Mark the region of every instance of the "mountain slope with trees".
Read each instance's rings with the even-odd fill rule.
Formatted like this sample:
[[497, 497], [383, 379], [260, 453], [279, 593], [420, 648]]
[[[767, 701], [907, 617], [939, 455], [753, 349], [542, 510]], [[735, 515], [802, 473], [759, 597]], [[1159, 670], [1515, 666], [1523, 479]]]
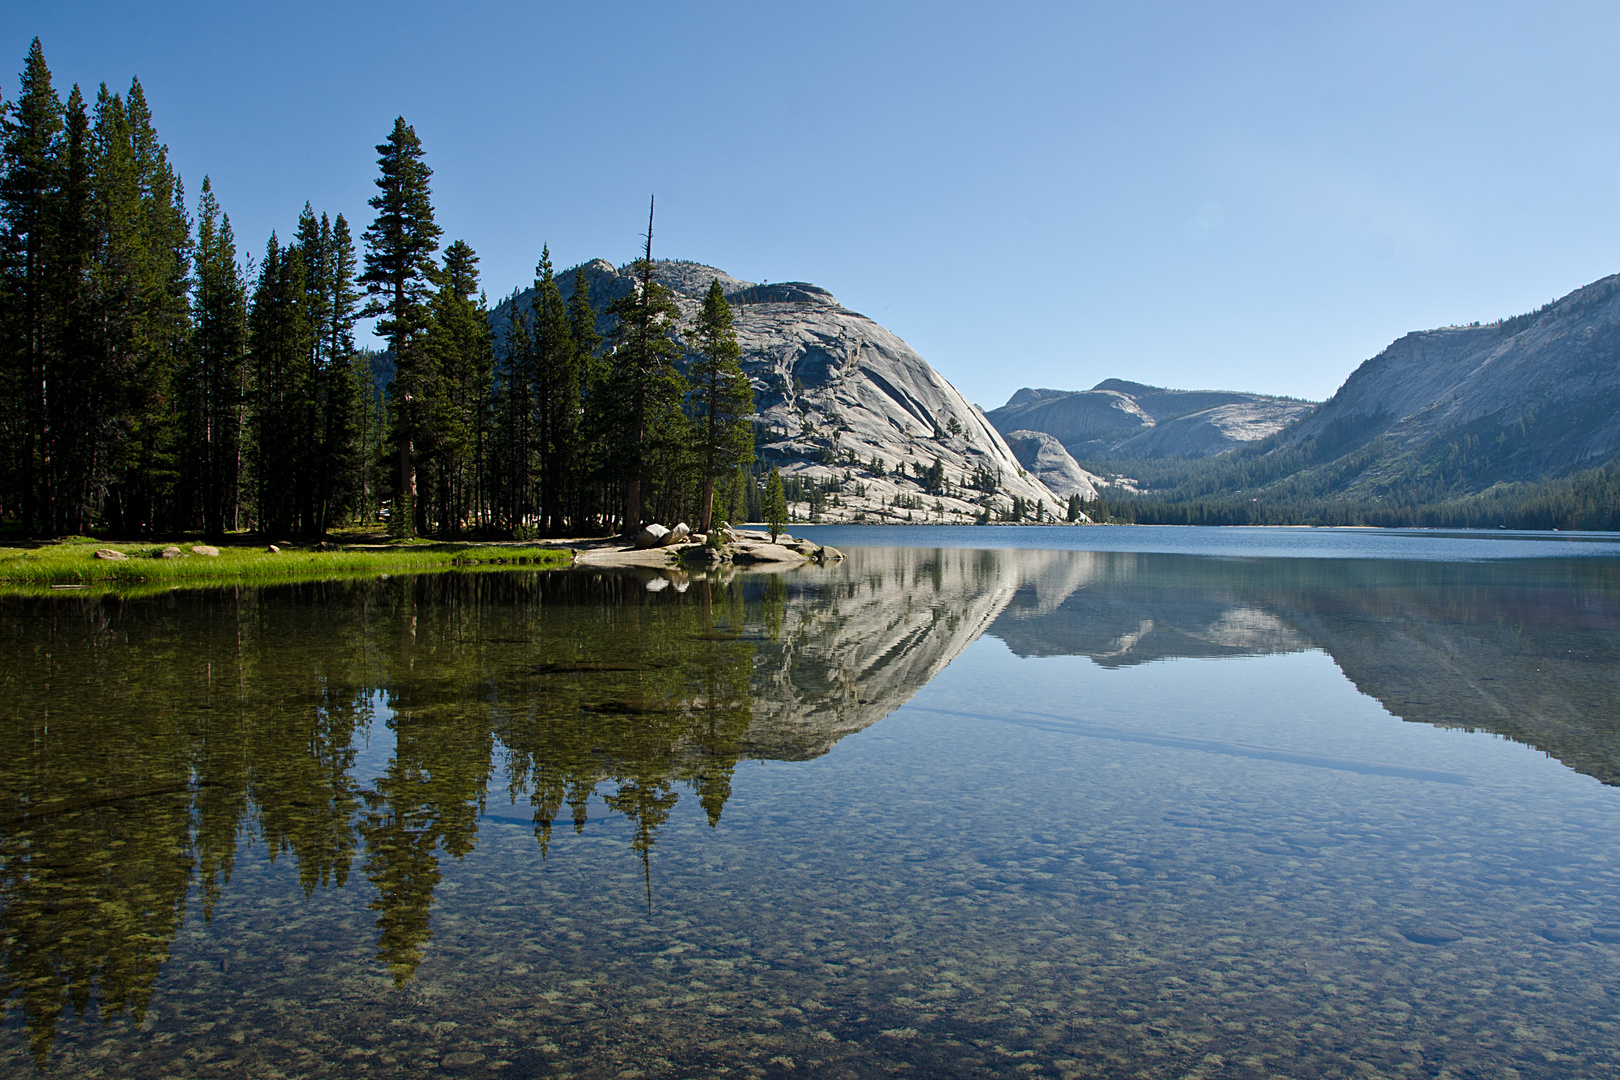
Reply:
[[1094, 455], [1083, 464], [1114, 478], [1129, 476], [1136, 491], [1108, 492], [1094, 512], [1105, 517], [1155, 523], [1388, 525], [1603, 529], [1620, 527], [1620, 278], [1611, 275], [1532, 312], [1493, 323], [1448, 327], [1405, 335], [1356, 369], [1334, 396], [1282, 431], [1227, 454], [1205, 460]]

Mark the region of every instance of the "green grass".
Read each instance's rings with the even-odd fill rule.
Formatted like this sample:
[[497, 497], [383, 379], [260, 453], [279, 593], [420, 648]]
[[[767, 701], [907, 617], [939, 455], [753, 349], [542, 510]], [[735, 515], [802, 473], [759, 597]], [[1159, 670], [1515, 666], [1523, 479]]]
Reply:
[[[0, 546], [0, 594], [40, 594], [75, 587], [91, 591], [129, 593], [230, 584], [265, 584], [452, 570], [509, 568], [515, 566], [551, 568], [571, 566], [572, 556], [569, 551], [535, 545], [488, 545], [407, 541], [383, 545], [316, 550], [312, 547], [286, 547], [273, 554], [263, 544], [222, 546], [217, 557], [191, 554], [192, 541], [177, 543], [186, 558], [160, 559], [165, 543], [108, 543], [78, 538], [66, 541], [28, 546]], [[129, 558], [119, 561], [97, 559], [95, 552], [102, 547], [124, 552]]]

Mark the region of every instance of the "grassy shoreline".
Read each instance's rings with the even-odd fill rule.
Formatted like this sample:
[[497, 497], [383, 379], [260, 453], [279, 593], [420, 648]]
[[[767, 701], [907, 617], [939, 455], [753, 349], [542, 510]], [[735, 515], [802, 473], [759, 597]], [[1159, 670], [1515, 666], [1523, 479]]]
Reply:
[[[196, 541], [177, 542], [182, 557], [161, 558], [166, 542], [116, 543], [76, 539], [45, 544], [0, 546], [0, 595], [34, 595], [84, 591], [128, 593], [240, 584], [270, 584], [423, 572], [508, 569], [513, 567], [562, 568], [573, 564], [572, 551], [535, 544], [433, 543], [413, 541], [357, 546], [285, 546], [272, 553], [265, 544], [219, 546], [217, 557], [192, 553]], [[107, 561], [96, 556], [97, 550], [121, 551], [127, 559]]]

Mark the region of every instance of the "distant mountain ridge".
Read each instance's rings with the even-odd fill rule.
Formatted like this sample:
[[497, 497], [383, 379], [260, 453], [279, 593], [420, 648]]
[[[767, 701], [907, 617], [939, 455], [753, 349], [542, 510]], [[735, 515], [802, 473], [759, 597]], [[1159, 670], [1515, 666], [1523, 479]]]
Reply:
[[1114, 519], [1187, 524], [1403, 524], [1620, 529], [1620, 274], [1587, 285], [1531, 313], [1495, 322], [1408, 333], [1356, 368], [1332, 397], [1319, 405], [1286, 398], [1221, 391], [1177, 391], [1108, 379], [1087, 392], [1025, 388], [987, 416], [1004, 432], [1046, 432], [1070, 454], [1113, 476]]
[[1026, 388], [1015, 393], [1006, 405], [985, 414], [1003, 434], [1023, 429], [1051, 434], [1073, 457], [1200, 457], [1223, 453], [1280, 431], [1315, 408], [1313, 403], [1258, 393], [1211, 390], [1176, 390], [1110, 378], [1085, 391]]

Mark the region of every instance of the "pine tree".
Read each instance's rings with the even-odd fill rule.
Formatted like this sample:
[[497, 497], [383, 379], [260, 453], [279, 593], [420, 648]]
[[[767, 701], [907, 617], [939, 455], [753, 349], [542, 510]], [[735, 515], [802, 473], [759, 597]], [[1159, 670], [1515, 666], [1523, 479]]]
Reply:
[[141, 86], [136, 79], [124, 99], [100, 88], [92, 137], [91, 196], [98, 236], [92, 283], [97, 324], [94, 363], [104, 384], [99, 402], [97, 463], [106, 501], [103, 516], [117, 535], [145, 534], [168, 524], [166, 503], [176, 484], [175, 454], [180, 416], [173, 383], [189, 335], [190, 235], [181, 186], [155, 133]]
[[704, 486], [701, 505], [701, 532], [708, 533], [712, 527], [715, 481], [754, 459], [752, 432], [747, 419], [753, 411], [752, 386], [740, 367], [741, 350], [734, 333], [732, 312], [717, 279], [712, 281], [693, 331], [698, 358], [690, 365], [688, 376], [694, 388], [696, 424]]
[[46, 417], [51, 429], [50, 456], [45, 474], [51, 520], [47, 530], [59, 534], [82, 534], [98, 521], [100, 509], [96, 464], [102, 384], [96, 364], [98, 328], [91, 286], [98, 242], [93, 201], [91, 128], [83, 96], [76, 84], [70, 93], [65, 112], [60, 196], [55, 219], [56, 258], [51, 283], [51, 304], [55, 317], [56, 374]]
[[495, 442], [490, 469], [490, 483], [493, 523], [497, 529], [515, 535], [526, 527], [531, 510], [533, 429], [533, 355], [527, 317], [517, 303], [515, 290], [508, 303], [510, 319], [502, 350], [495, 405]]
[[770, 533], [771, 542], [774, 543], [783, 530], [788, 513], [783, 481], [778, 469], [773, 467], [767, 482], [761, 512]]
[[316, 333], [308, 318], [307, 287], [303, 255], [297, 244], [281, 246], [273, 233], [261, 263], [250, 315], [253, 390], [252, 421], [255, 506], [260, 531], [277, 537], [308, 523], [301, 520], [300, 495], [306, 484], [308, 421], [313, 387], [308, 359]]
[[442, 532], [459, 533], [481, 491], [482, 452], [493, 372], [493, 352], [486, 305], [478, 288], [477, 257], [470, 245], [458, 240], [445, 250], [439, 289], [432, 302], [430, 323], [419, 359], [418, 385], [423, 403], [422, 449], [430, 469], [435, 518]]
[[424, 508], [418, 507], [413, 445], [426, 426], [425, 405], [419, 383], [428, 376], [418, 359], [418, 341], [430, 322], [428, 300], [436, 269], [433, 260], [442, 230], [435, 224], [429, 184], [432, 172], [423, 159], [425, 154], [414, 129], [399, 116], [386, 142], [376, 146], [380, 175], [375, 184], [381, 191], [368, 202], [378, 215], [363, 235], [366, 247], [365, 273], [360, 278], [370, 299], [361, 315], [380, 316], [375, 329], [389, 341], [395, 364], [395, 378], [391, 391], [398, 465], [397, 494], [392, 523], [398, 533], [409, 535], [425, 526]]
[[241, 463], [246, 341], [246, 296], [229, 219], [220, 209], [209, 179], [205, 177], [198, 208], [195, 285], [193, 301], [192, 370], [187, 444], [197, 512], [207, 537], [218, 540], [228, 528], [236, 528]]
[[[355, 277], [357, 261], [350, 230], [342, 213], [329, 225], [324, 213], [320, 225], [320, 242], [323, 248], [321, 286], [323, 323], [316, 329], [322, 338], [320, 379], [322, 460], [316, 476], [317, 530], [323, 536], [339, 512], [354, 507], [361, 484], [358, 474], [362, 453], [362, 410], [369, 395], [355, 376], [355, 349], [353, 335], [359, 297]], [[364, 369], [369, 377], [369, 362]]]
[[15, 461], [24, 532], [50, 534], [54, 520], [52, 489], [52, 427], [48, 410], [56, 377], [50, 288], [56, 244], [56, 210], [61, 190], [61, 138], [64, 111], [53, 87], [38, 37], [34, 39], [27, 58], [18, 99], [4, 114], [3, 174], [0, 178], [0, 259], [4, 260], [3, 292], [6, 410], [19, 413], [8, 427], [19, 433], [18, 445], [7, 447], [7, 461]]
[[630, 535], [640, 530], [644, 483], [648, 480], [653, 457], [668, 456], [655, 453], [681, 417], [680, 404], [684, 396], [684, 380], [673, 362], [681, 351], [674, 337], [680, 314], [667, 288], [655, 280], [651, 250], [653, 217], [651, 207], [644, 254], [631, 267], [635, 285], [633, 292], [609, 306], [609, 313], [617, 318], [611, 355], [613, 395], [621, 410], [616, 423], [625, 491], [622, 531]]
[[548, 248], [543, 248], [531, 300], [534, 389], [542, 528], [554, 535], [562, 531], [568, 519], [568, 504], [577, 471], [580, 443], [582, 394], [580, 358], [573, 339], [569, 316], [553, 273]]
[[612, 501], [610, 495], [609, 442], [613, 412], [610, 366], [600, 352], [602, 340], [597, 330], [597, 313], [590, 300], [589, 284], [583, 267], [576, 267], [568, 308], [569, 331], [579, 366], [579, 380], [582, 399], [579, 455], [574, 463], [573, 504], [570, 517], [577, 529], [589, 521], [605, 519]]

